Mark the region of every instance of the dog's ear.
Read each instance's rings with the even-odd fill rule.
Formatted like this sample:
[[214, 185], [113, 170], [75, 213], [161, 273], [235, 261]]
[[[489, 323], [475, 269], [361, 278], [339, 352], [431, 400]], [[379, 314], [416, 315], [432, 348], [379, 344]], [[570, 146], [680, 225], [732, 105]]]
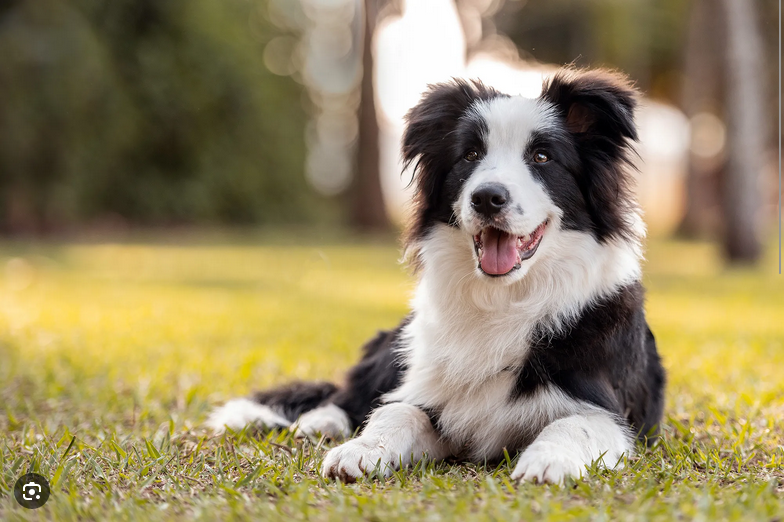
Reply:
[[546, 81], [540, 98], [551, 103], [559, 113], [578, 147], [582, 170], [580, 177], [583, 192], [594, 222], [596, 236], [601, 240], [612, 236], [635, 237], [634, 224], [637, 211], [632, 188], [633, 180], [631, 176], [632, 160], [634, 156], [633, 142], [637, 140], [637, 133], [634, 117], [638, 94], [627, 78], [620, 74], [604, 70], [579, 71], [572, 69], [565, 69]]
[[439, 203], [438, 199], [445, 177], [454, 165], [454, 143], [448, 138], [456, 129], [461, 119], [475, 102], [497, 96], [497, 92], [478, 81], [468, 81], [456, 79], [451, 82], [431, 85], [417, 105], [410, 110], [405, 117], [406, 126], [402, 142], [402, 154], [405, 168], [415, 164], [412, 182], [415, 186], [414, 203], [414, 215], [408, 235], [410, 239], [415, 239], [423, 233], [430, 220], [432, 213]]
[[545, 83], [541, 97], [555, 105], [565, 119], [568, 130], [581, 140], [599, 139], [603, 141], [610, 140], [617, 144], [623, 144], [624, 140], [637, 140], [637, 135], [634, 119], [634, 113], [637, 103], [637, 92], [624, 75], [604, 70], [577, 71], [572, 69], [566, 69], [559, 72]]
[[416, 161], [414, 180], [419, 184], [432, 182], [429, 178], [444, 167], [438, 163], [445, 160], [451, 144], [446, 138], [457, 126], [460, 119], [472, 104], [481, 99], [487, 99], [496, 94], [494, 90], [485, 86], [479, 81], [470, 82], [455, 78], [452, 82], [430, 85], [417, 105], [412, 108], [405, 116], [406, 126], [402, 142], [402, 152], [405, 168]]

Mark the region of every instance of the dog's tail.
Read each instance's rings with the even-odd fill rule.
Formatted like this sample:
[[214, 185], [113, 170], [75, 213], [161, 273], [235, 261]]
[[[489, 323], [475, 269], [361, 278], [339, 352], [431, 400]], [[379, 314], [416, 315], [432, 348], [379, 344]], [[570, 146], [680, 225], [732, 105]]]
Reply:
[[297, 382], [269, 390], [257, 392], [248, 398], [234, 399], [213, 411], [206, 423], [207, 427], [216, 432], [221, 432], [228, 428], [236, 431], [250, 425], [262, 430], [289, 428], [302, 414], [316, 409], [338, 390], [337, 386], [331, 383], [323, 382]]

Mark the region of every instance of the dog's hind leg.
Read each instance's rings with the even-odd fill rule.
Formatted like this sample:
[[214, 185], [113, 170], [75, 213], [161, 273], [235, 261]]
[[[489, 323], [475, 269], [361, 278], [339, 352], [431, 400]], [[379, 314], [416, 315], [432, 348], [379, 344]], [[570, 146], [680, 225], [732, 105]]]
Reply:
[[330, 383], [295, 383], [269, 390], [258, 392], [248, 398], [231, 400], [211, 414], [206, 424], [208, 428], [221, 433], [226, 427], [236, 430], [252, 424], [261, 429], [290, 428], [302, 436], [323, 435], [335, 439], [346, 438], [365, 423], [366, 418], [373, 408], [379, 406], [381, 397], [399, 384], [402, 368], [395, 355], [394, 348], [398, 344], [401, 330], [406, 323], [407, 318], [399, 327], [391, 331], [381, 331], [363, 347], [363, 358], [349, 372], [344, 386], [340, 387]]
[[231, 400], [222, 406], [213, 411], [206, 423], [207, 427], [217, 432], [222, 432], [227, 427], [233, 430], [238, 430], [250, 425], [262, 430], [288, 428], [302, 413], [315, 409], [334, 394], [337, 388], [333, 383], [298, 383], [300, 382], [256, 393], [251, 397]]
[[363, 346], [363, 358], [350, 370], [344, 386], [340, 388], [326, 401], [318, 407], [303, 414], [293, 426], [302, 437], [320, 434], [333, 439], [347, 438], [358, 428], [363, 426], [370, 412], [379, 405], [382, 395], [394, 389], [399, 383], [402, 370], [393, 349], [398, 342], [401, 327], [391, 331], [383, 331]]
[[345, 410], [330, 402], [322, 405], [301, 415], [292, 426], [292, 430], [296, 432], [297, 437], [302, 437], [323, 435], [330, 439], [337, 440], [347, 438], [351, 436], [355, 428]]

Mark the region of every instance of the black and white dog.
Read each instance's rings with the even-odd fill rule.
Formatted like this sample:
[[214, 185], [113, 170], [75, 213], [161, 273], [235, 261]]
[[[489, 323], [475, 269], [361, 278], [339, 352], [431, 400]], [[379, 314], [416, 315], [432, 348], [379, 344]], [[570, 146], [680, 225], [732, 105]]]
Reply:
[[214, 429], [240, 428], [249, 423], [271, 427], [292, 427], [303, 433], [345, 438], [361, 427], [360, 435], [329, 451], [323, 462], [323, 475], [348, 481], [376, 471], [386, 474], [422, 459], [464, 458], [476, 461], [498, 460], [505, 450], [522, 451], [511, 477], [515, 479], [560, 483], [567, 477], [579, 477], [594, 461], [613, 468], [634, 450], [635, 439], [650, 441], [656, 435], [663, 408], [664, 373], [644, 311], [640, 267], [644, 226], [632, 191], [635, 91], [623, 77], [606, 71], [579, 71], [568, 69], [547, 80], [538, 100], [504, 95], [478, 82], [455, 81], [432, 86], [408, 115], [403, 144], [404, 161], [415, 166], [415, 210], [406, 243], [407, 255], [419, 277], [410, 315], [393, 331], [381, 333], [364, 347], [363, 359], [350, 372], [345, 385], [299, 383], [228, 403], [213, 414], [208, 422]]

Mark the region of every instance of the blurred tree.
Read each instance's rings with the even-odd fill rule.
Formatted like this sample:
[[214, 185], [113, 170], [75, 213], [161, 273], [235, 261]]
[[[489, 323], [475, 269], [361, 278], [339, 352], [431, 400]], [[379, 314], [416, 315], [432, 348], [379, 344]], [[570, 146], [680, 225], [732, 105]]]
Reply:
[[[694, 122], [696, 117], [707, 114], [720, 115], [722, 111], [723, 85], [720, 79], [723, 70], [722, 55], [716, 51], [725, 47], [725, 41], [723, 17], [712, 0], [692, 0], [683, 59], [683, 84], [681, 105], [685, 113]], [[718, 147], [715, 155], [710, 157], [698, 150], [690, 153], [686, 182], [686, 209], [677, 233], [688, 239], [707, 236], [720, 225], [720, 199], [718, 181], [725, 162]], [[697, 128], [692, 128], [693, 133], [702, 132]], [[700, 138], [693, 136], [693, 142]]]
[[[726, 128], [726, 147], [712, 154], [693, 154], [687, 181], [687, 211], [679, 231], [686, 236], [722, 235], [725, 251], [730, 260], [754, 261], [760, 255], [761, 213], [765, 203], [760, 186], [766, 151], [773, 144], [765, 138], [769, 120], [763, 110], [766, 101], [777, 103], [766, 95], [764, 87], [776, 81], [771, 69], [763, 66], [766, 45], [770, 51], [777, 42], [777, 2], [773, 0], [724, 0], [717, 2], [706, 0], [639, 0], [632, 2], [601, 0], [582, 2], [571, 0], [508, 0], [494, 18], [499, 29], [510, 36], [524, 55], [543, 62], [618, 67], [630, 74], [646, 95], [680, 105], [689, 115], [709, 125], [692, 127], [693, 135], [704, 129], [721, 132]], [[766, 15], [760, 23], [759, 16]]]
[[575, 63], [580, 66], [620, 68], [636, 80], [637, 86], [653, 97], [673, 100], [678, 98], [680, 57], [689, 4], [681, 0], [641, 0], [622, 2], [615, 0], [593, 0], [588, 2], [575, 0], [507, 0], [492, 18], [498, 29], [510, 37], [525, 58], [553, 64]]
[[362, 66], [361, 95], [359, 109], [358, 165], [349, 192], [350, 224], [363, 231], [383, 231], [390, 227], [383, 198], [380, 173], [379, 128], [375, 106], [373, 40], [379, 19], [379, 14], [387, 0], [365, 0], [362, 13], [364, 21], [362, 57]]
[[330, 207], [316, 196], [304, 181], [304, 113], [300, 101], [301, 87], [289, 78], [275, 76], [262, 66], [263, 47], [276, 34], [262, 15], [267, 0], [111, 0], [38, 0], [5, 4], [0, 11], [0, 100], [0, 228], [6, 231], [44, 231], [76, 222], [115, 219], [146, 224], [231, 222], [250, 223], [312, 220]]
[[[761, 255], [759, 214], [762, 204], [759, 182], [764, 163], [766, 122], [763, 109], [765, 75], [762, 65], [764, 47], [760, 29], [757, 25], [755, 5], [736, 5], [733, 0], [724, 0], [717, 10], [715, 2], [707, 0], [693, 0], [685, 52], [683, 108], [692, 119], [693, 148], [687, 180], [687, 207], [679, 232], [686, 237], [706, 236], [717, 230], [722, 230], [724, 249], [728, 258], [734, 261], [754, 261]], [[699, 142], [705, 130], [701, 124], [706, 114], [724, 115], [727, 131], [726, 146], [713, 157], [701, 156]]]
[[760, 29], [757, 24], [756, 3], [743, 0], [723, 0], [723, 11], [727, 36], [726, 55], [726, 105], [728, 129], [728, 146], [723, 198], [725, 223], [723, 238], [725, 251], [730, 260], [748, 262], [757, 260], [761, 253], [759, 214], [762, 201], [759, 184], [764, 162], [766, 121], [763, 108], [764, 96], [763, 42]]

